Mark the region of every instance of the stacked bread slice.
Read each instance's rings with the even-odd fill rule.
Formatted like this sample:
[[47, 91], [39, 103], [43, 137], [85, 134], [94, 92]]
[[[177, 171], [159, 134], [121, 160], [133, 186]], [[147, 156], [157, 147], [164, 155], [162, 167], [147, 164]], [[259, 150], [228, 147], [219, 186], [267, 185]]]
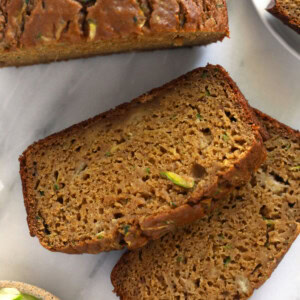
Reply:
[[205, 68], [199, 68], [167, 84], [128, 103], [53, 135], [30, 146], [20, 158], [23, 189], [31, 235], [38, 237], [42, 245], [50, 250], [71, 253], [94, 253], [127, 247], [132, 249], [144, 246], [150, 239], [157, 239], [174, 228], [191, 222], [209, 213], [220, 199], [234, 188], [247, 182], [252, 174], [266, 158], [261, 134], [263, 130], [241, 93], [222, 67], [210, 65]]
[[130, 252], [123, 256], [113, 270], [111, 277], [116, 292], [123, 300], [142, 299], [246, 299], [252, 294], [253, 290], [265, 282], [291, 245], [299, 233], [300, 227], [300, 134], [256, 110], [258, 117], [268, 131], [270, 138], [265, 143], [267, 151], [267, 159], [258, 171], [245, 186], [236, 188], [234, 192], [219, 202], [218, 208], [205, 218], [165, 236], [142, 249]]
[[50, 136], [29, 146], [20, 158], [22, 183], [29, 228], [32, 236], [37, 236], [44, 247], [50, 250], [68, 253], [95, 253], [123, 248], [138, 249], [124, 255], [114, 269], [111, 276], [116, 293], [123, 299], [245, 299], [268, 278], [299, 233], [300, 211], [299, 187], [300, 163], [300, 134], [250, 107], [233, 81], [222, 67], [209, 65], [191, 72], [130, 102]]

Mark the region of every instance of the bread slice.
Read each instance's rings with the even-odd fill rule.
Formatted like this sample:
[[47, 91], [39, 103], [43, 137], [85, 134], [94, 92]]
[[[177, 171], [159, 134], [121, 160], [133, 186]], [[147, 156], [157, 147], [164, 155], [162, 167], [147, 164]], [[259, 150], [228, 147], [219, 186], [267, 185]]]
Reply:
[[143, 246], [150, 239], [156, 239], [172, 229], [177, 225], [183, 225], [201, 217], [214, 207], [214, 202], [221, 198], [236, 186], [249, 180], [251, 173], [259, 167], [265, 158], [265, 151], [257, 122], [252, 111], [234, 83], [222, 67], [210, 65], [205, 68], [199, 68], [162, 87], [118, 107], [42, 140], [30, 146], [20, 158], [23, 190], [28, 217], [28, 222], [31, 234], [38, 237], [43, 246], [53, 251], [61, 251], [69, 253], [95, 253], [124, 247], [135, 248]]
[[267, 9], [271, 14], [278, 18], [284, 23], [293, 29], [299, 34], [300, 34], [300, 1], [298, 0], [272, 0]]
[[197, 45], [204, 45], [221, 40], [229, 35], [226, 0], [96, 0], [0, 0], [0, 60], [2, 66], [19, 66], [40, 63], [126, 51], [155, 49]]
[[113, 269], [111, 277], [115, 290], [122, 300], [139, 299], [187, 299], [191, 300], [224, 299], [247, 299], [253, 292], [257, 288], [266, 281], [289, 248], [299, 233], [300, 215], [300, 134], [258, 111], [258, 115], [270, 134], [270, 139], [265, 143], [267, 150], [267, 160], [253, 177], [247, 185], [236, 189], [232, 194], [221, 202], [219, 207], [208, 216], [175, 232], [169, 234], [139, 250], [126, 253]]

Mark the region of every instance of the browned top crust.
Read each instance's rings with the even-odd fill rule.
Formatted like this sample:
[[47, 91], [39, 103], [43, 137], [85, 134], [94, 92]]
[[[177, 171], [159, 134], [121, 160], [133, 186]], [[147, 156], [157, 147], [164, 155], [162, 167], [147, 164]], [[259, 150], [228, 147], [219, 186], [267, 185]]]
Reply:
[[267, 6], [267, 11], [271, 13], [273, 15], [278, 18], [284, 23], [293, 29], [299, 34], [300, 34], [300, 1], [298, 0], [288, 0], [290, 1], [282, 0], [272, 0], [268, 7]]
[[[156, 239], [177, 226], [183, 225], [203, 216], [213, 209], [217, 200], [221, 198], [236, 186], [246, 182], [250, 177], [251, 173], [259, 167], [265, 158], [265, 151], [260, 133], [262, 129], [249, 106], [233, 81], [222, 67], [209, 65], [205, 68], [199, 68], [167, 84], [115, 109], [78, 124], [31, 145], [20, 158], [23, 192], [31, 235], [37, 235], [42, 245], [52, 251], [60, 251], [70, 253], [94, 253], [127, 247], [134, 249], [140, 247], [152, 239]], [[193, 189], [186, 190], [171, 183], [160, 175], [160, 171], [171, 171], [194, 177], [196, 183]], [[109, 169], [122, 170], [119, 177], [107, 178]], [[119, 141], [119, 146], [104, 136], [111, 128], [111, 123], [117, 126], [109, 135], [109, 139]], [[131, 165], [134, 158], [139, 166], [136, 170]], [[120, 151], [115, 157], [106, 151]], [[142, 142], [139, 141], [139, 128], [144, 128], [141, 132]], [[101, 239], [96, 238], [98, 233], [103, 231]], [[174, 146], [167, 141], [179, 141]], [[106, 180], [113, 180], [114, 184], [106, 184]], [[126, 131], [119, 133], [119, 125]], [[110, 189], [102, 191], [102, 186]], [[137, 113], [138, 120], [132, 117]], [[156, 136], [147, 136], [155, 132]], [[89, 162], [94, 156], [94, 163]]]
[[156, 0], [91, 0], [87, 1], [79, 0], [1, 0], [0, 7], [0, 47], [7, 49], [13, 49], [46, 44], [94, 41], [125, 37], [129, 35], [151, 35], [159, 33], [178, 32], [220, 32], [228, 36], [228, 24], [226, 4], [225, 0], [168, 0], [164, 1]]
[[159, 241], [152, 242], [140, 250], [130, 251], [123, 255], [111, 273], [111, 278], [115, 291], [122, 300], [145, 299], [187, 299], [196, 300], [219, 299], [248, 299], [256, 288], [260, 286], [266, 281], [298, 235], [300, 228], [300, 133], [277, 121], [255, 109], [259, 119], [269, 132], [270, 137], [265, 143], [267, 150], [267, 160], [245, 186], [235, 189], [230, 196], [225, 198], [215, 210], [205, 218], [162, 237]]

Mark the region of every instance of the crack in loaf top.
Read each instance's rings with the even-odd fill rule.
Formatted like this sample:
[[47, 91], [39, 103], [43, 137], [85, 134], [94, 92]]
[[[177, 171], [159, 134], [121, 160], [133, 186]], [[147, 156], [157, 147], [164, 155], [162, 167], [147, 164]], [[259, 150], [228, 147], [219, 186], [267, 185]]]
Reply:
[[200, 30], [207, 32], [217, 31], [228, 32], [226, 8], [225, 0], [129, 0], [13, 0], [2, 0], [0, 6], [0, 46], [6, 49], [27, 47], [47, 44], [73, 42], [82, 42], [125, 37], [129, 35], [150, 35], [156, 33], [185, 32], [195, 32]]

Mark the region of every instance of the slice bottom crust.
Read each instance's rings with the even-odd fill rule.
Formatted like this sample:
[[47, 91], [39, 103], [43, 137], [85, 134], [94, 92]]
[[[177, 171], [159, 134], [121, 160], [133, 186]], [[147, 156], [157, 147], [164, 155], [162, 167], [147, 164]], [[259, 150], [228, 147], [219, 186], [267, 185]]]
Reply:
[[167, 235], [141, 249], [124, 254], [112, 271], [111, 278], [115, 291], [123, 300], [138, 299], [247, 299], [253, 292], [257, 288], [267, 280], [299, 233], [300, 213], [300, 190], [299, 186], [300, 172], [300, 134], [284, 125], [257, 111], [258, 115], [270, 134], [270, 139], [265, 143], [268, 154], [266, 161], [246, 186], [236, 189], [211, 215], [192, 224]]

